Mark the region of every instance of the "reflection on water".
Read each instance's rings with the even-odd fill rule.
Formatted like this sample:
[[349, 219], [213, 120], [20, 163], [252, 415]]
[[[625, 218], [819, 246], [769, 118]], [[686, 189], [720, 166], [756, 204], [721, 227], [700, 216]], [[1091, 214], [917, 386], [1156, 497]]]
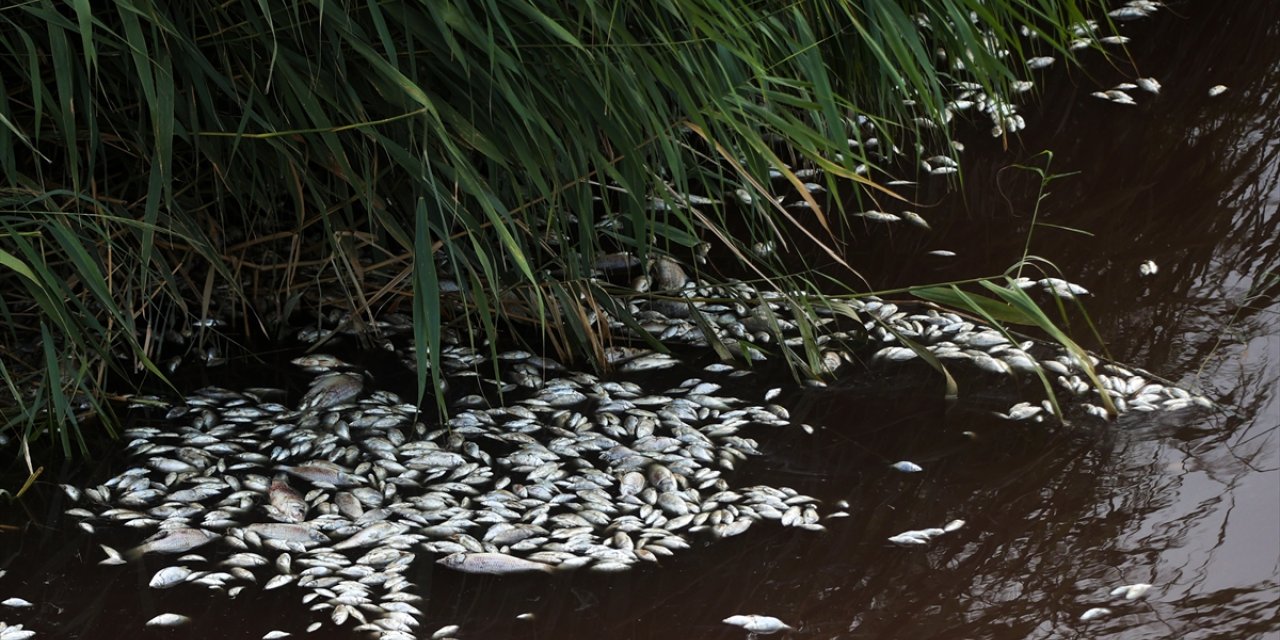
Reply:
[[[770, 452], [760, 465], [740, 471], [748, 480], [786, 484], [827, 501], [849, 500], [851, 517], [828, 521], [829, 533], [818, 535], [768, 526], [628, 574], [501, 578], [455, 574], [422, 560], [411, 577], [427, 597], [424, 637], [443, 624], [460, 623], [465, 638], [742, 637], [746, 632], [719, 623], [730, 614], [767, 613], [799, 628], [794, 637], [891, 638], [1252, 638], [1280, 635], [1280, 220], [1280, 9], [1267, 2], [1200, 2], [1131, 27], [1139, 73], [1160, 78], [1165, 90], [1134, 109], [1094, 100], [1087, 93], [1120, 80], [1122, 72], [1102, 64], [1045, 86], [1044, 107], [1011, 152], [980, 136], [968, 141], [966, 192], [929, 217], [938, 231], [923, 241], [903, 234], [883, 242], [896, 256], [871, 256], [860, 272], [887, 274], [881, 286], [995, 274], [1021, 256], [1036, 184], [1026, 173], [1007, 169], [1043, 149], [1054, 149], [1053, 171], [1083, 173], [1052, 183], [1041, 221], [1032, 238], [1031, 253], [1047, 257], [1095, 294], [1086, 304], [1112, 356], [1223, 400], [1228, 411], [1131, 414], [1110, 425], [1081, 424], [1053, 430], [1001, 422], [969, 403], [948, 410], [927, 370], [866, 374], [838, 389], [785, 396], [795, 418], [821, 427], [815, 436], [762, 430], [754, 434]], [[121, 543], [128, 533], [90, 540], [58, 515], [64, 507], [55, 489], [41, 485], [32, 497], [4, 512], [3, 551], [0, 599], [17, 595], [38, 604], [29, 610], [0, 610], [0, 620], [23, 623], [48, 637], [135, 638], [146, 619], [167, 609], [189, 614], [201, 624], [177, 633], [147, 631], [154, 637], [258, 638], [270, 628], [300, 632], [311, 616], [288, 589], [218, 599], [193, 586], [158, 592], [145, 585], [162, 560], [122, 567], [98, 567], [96, 542]], [[938, 526], [959, 517], [969, 524], [923, 548], [893, 548], [884, 538], [904, 530]], [[1145, 600], [1119, 602], [1107, 595], [1114, 586], [1138, 582], [1156, 585]], [[942, 267], [922, 254], [936, 248], [955, 248], [960, 256]], [[925, 472], [906, 476], [887, 467], [900, 458], [919, 462]], [[1084, 624], [1077, 617], [1094, 606], [1109, 606], [1112, 616]], [[1143, 279], [1136, 268], [1146, 258], [1159, 263], [1159, 275]], [[1207, 87], [1221, 83], [1232, 89], [1222, 97], [1208, 99]], [[118, 471], [103, 461], [97, 477]]]

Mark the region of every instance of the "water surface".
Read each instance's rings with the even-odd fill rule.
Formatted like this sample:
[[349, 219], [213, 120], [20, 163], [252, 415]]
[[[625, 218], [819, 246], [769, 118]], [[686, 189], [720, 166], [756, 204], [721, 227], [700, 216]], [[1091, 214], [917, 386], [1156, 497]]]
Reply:
[[[1006, 423], [989, 413], [1036, 389], [1004, 389], [983, 381], [961, 381], [963, 402], [952, 408], [942, 401], [939, 380], [923, 366], [855, 371], [830, 389], [800, 391], [781, 375], [754, 380], [734, 392], [756, 399], [769, 386], [787, 385], [783, 400], [796, 421], [818, 426], [817, 433], [759, 428], [752, 431], [768, 454], [738, 472], [750, 480], [791, 486], [829, 502], [848, 500], [850, 517], [830, 520], [821, 534], [766, 525], [628, 573], [497, 578], [450, 573], [422, 559], [410, 575], [426, 598], [423, 636], [448, 623], [472, 638], [742, 638], [746, 633], [719, 621], [739, 612], [776, 615], [797, 628], [796, 638], [1280, 638], [1280, 216], [1280, 6], [1266, 2], [1177, 4], [1154, 19], [1126, 26], [1135, 70], [1165, 84], [1158, 98], [1136, 92], [1137, 108], [1104, 103], [1087, 94], [1133, 76], [1129, 63], [1112, 65], [1089, 53], [1087, 73], [1058, 70], [1045, 76], [1042, 106], [1027, 114], [1029, 129], [1005, 148], [982, 133], [964, 134], [966, 189], [948, 197], [929, 183], [916, 195], [935, 232], [873, 229], [854, 266], [881, 288], [999, 274], [1029, 249], [1093, 292], [1085, 306], [1112, 357], [1221, 400], [1226, 410], [1127, 415], [1110, 424], [1084, 422], [1055, 427]], [[269, 628], [300, 632], [312, 618], [294, 590], [247, 591], [234, 601], [189, 585], [160, 593], [145, 586], [163, 558], [123, 567], [99, 567], [96, 542], [130, 546], [130, 531], [109, 531], [92, 539], [59, 515], [66, 507], [53, 485], [42, 482], [26, 499], [3, 510], [0, 597], [20, 596], [37, 604], [29, 610], [0, 610], [0, 620], [23, 623], [50, 638], [260, 638]], [[884, 538], [904, 530], [940, 525], [957, 517], [969, 524], [924, 549], [893, 547]], [[1030, 223], [1039, 178], [1012, 165], [1039, 162], [1044, 149], [1053, 150], [1052, 172], [1079, 174], [1051, 182], [1036, 227]], [[166, 610], [191, 615], [198, 623], [179, 631], [143, 630], [142, 622]], [[110, 457], [92, 466], [50, 473], [46, 480], [109, 476], [120, 470]], [[1136, 581], [1156, 585], [1145, 601], [1123, 603], [1106, 596], [1112, 587]], [[909, 476], [887, 468], [896, 459], [914, 460], [926, 470]], [[1086, 624], [1077, 617], [1094, 606], [1109, 606], [1114, 615]], [[1156, 277], [1142, 278], [1137, 265], [1150, 258], [1160, 266]], [[951, 260], [923, 255], [942, 247], [960, 253]], [[330, 626], [308, 637], [347, 637]], [[1088, 325], [1076, 314], [1072, 330], [1087, 337]], [[1215, 83], [1231, 88], [1218, 99], [1206, 95]]]

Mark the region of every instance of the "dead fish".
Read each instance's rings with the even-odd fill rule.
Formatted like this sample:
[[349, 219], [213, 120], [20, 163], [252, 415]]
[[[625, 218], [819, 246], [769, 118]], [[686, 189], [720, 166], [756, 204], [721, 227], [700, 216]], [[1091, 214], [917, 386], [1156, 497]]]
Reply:
[[1090, 608], [1079, 617], [1079, 621], [1086, 622], [1104, 617], [1113, 613], [1110, 609], [1103, 607], [1098, 607], [1094, 608]]
[[934, 250], [926, 253], [929, 255], [939, 257], [954, 257], [957, 255], [954, 251], [946, 250]]
[[17, 597], [11, 597], [0, 602], [0, 605], [15, 608], [24, 608], [33, 606], [32, 603], [24, 599]]
[[326, 374], [318, 377], [312, 382], [311, 386], [299, 403], [299, 410], [305, 411], [329, 408], [355, 399], [362, 393], [364, 385], [364, 379], [361, 374], [348, 372]]
[[1154, 94], [1158, 94], [1162, 88], [1160, 83], [1154, 78], [1148, 78], [1139, 78], [1135, 80], [1135, 82], [1139, 88]]
[[855, 216], [878, 222], [898, 222], [901, 218], [895, 214], [872, 210], [853, 214]]
[[268, 515], [274, 519], [287, 523], [298, 523], [305, 520], [308, 507], [300, 494], [289, 485], [285, 474], [277, 474], [271, 482], [268, 492], [269, 505], [267, 509]]
[[1158, 265], [1153, 261], [1147, 260], [1139, 265], [1139, 272], [1143, 277], [1155, 275], [1158, 271]]
[[23, 625], [19, 624], [7, 625], [0, 622], [0, 640], [27, 640], [35, 636], [36, 632], [32, 630], [23, 628]]
[[794, 629], [775, 617], [763, 615], [735, 615], [723, 620], [724, 623], [741, 627], [752, 633], [765, 634], [770, 634], [785, 630]]
[[930, 226], [926, 220], [921, 216], [919, 214], [912, 211], [904, 211], [900, 213], [904, 219], [911, 223], [924, 229], [929, 230]]
[[190, 618], [184, 615], [171, 613], [164, 613], [154, 617], [146, 622], [146, 626], [157, 627], [173, 627], [183, 625], [192, 622]]
[[272, 630], [265, 634], [264, 635], [262, 640], [277, 640], [288, 637], [292, 635], [290, 632], [279, 630]]
[[1224, 85], [1219, 85], [1212, 86], [1208, 91], [1208, 95], [1211, 97], [1216, 97], [1221, 95], [1229, 89]]
[[245, 531], [253, 533], [265, 539], [304, 543], [326, 543], [330, 540], [324, 533], [312, 527], [303, 524], [285, 523], [254, 523], [245, 527]]
[[492, 575], [500, 575], [537, 572], [552, 573], [555, 569], [550, 565], [531, 561], [505, 554], [484, 552], [476, 553], [458, 552], [445, 557], [437, 561], [441, 565], [461, 572]]
[[100, 565], [116, 565], [125, 564], [126, 560], [121, 555], [118, 551], [113, 548], [106, 545], [100, 545], [100, 546], [107, 557], [99, 562]]
[[907, 533], [903, 533], [888, 538], [889, 541], [900, 546], [918, 546], [928, 544], [928, 538], [910, 535]]
[[670, 469], [659, 463], [654, 463], [648, 467], [647, 472], [649, 485], [655, 488], [660, 492], [672, 492], [678, 490], [678, 484], [674, 475]]
[[333, 545], [333, 549], [340, 550], [351, 549], [370, 545], [389, 537], [403, 533], [410, 528], [406, 525], [398, 522], [380, 521], [362, 529], [358, 532], [345, 540]]
[[891, 466], [892, 469], [905, 473], [915, 473], [923, 471], [922, 467], [910, 461], [903, 460], [893, 463]]
[[1133, 600], [1143, 598], [1149, 592], [1153, 585], [1145, 583], [1137, 583], [1130, 585], [1124, 585], [1114, 589], [1109, 593], [1113, 597], [1118, 597], [1122, 596], [1127, 600]]
[[147, 553], [184, 553], [208, 543], [221, 536], [218, 534], [201, 529], [184, 527], [161, 531], [146, 540], [140, 545], [129, 550], [124, 554], [127, 559], [134, 560]]
[[681, 289], [689, 281], [689, 277], [680, 264], [665, 256], [658, 256], [651, 265], [652, 273], [652, 288], [657, 291], [669, 291]]
[[953, 532], [958, 530], [965, 526], [966, 522], [960, 519], [956, 519], [949, 522], [942, 527], [943, 531], [947, 533]]
[[335, 464], [324, 460], [314, 460], [301, 465], [276, 468], [298, 478], [303, 479], [318, 485], [335, 487], [350, 486], [366, 483], [365, 479], [351, 474]]
[[149, 585], [151, 588], [162, 589], [167, 589], [182, 583], [190, 577], [192, 572], [187, 566], [173, 566], [160, 569], [151, 579]]
[[291, 363], [302, 368], [305, 371], [311, 373], [322, 373], [332, 371], [338, 369], [350, 368], [352, 366], [334, 356], [326, 354], [310, 354], [291, 360]]
[[673, 367], [678, 365], [680, 361], [672, 356], [661, 353], [651, 353], [651, 354], [640, 356], [627, 361], [619, 367], [619, 371], [628, 372], [635, 372], [662, 369]]
[[454, 624], [442, 627], [434, 632], [431, 637], [432, 640], [437, 640], [456, 635], [460, 629], [459, 625]]

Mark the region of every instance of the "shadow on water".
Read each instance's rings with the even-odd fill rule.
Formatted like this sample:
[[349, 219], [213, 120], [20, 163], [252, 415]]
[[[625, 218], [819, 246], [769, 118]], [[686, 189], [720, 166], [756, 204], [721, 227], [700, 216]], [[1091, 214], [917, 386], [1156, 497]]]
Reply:
[[[949, 411], [926, 368], [859, 372], [836, 389], [783, 394], [794, 420], [818, 426], [817, 433], [755, 429], [768, 455], [737, 472], [751, 481], [787, 485], [826, 501], [848, 500], [850, 517], [825, 521], [830, 531], [820, 534], [760, 524], [747, 533], [625, 574], [498, 578], [453, 574], [422, 558], [410, 576], [425, 597], [424, 638], [443, 624], [460, 624], [465, 638], [740, 638], [746, 634], [719, 621], [738, 612], [776, 615], [799, 629], [792, 637], [891, 638], [1280, 638], [1280, 301], [1280, 7], [1268, 2], [1177, 4], [1154, 20], [1126, 26], [1137, 70], [1166, 87], [1158, 97], [1139, 94], [1137, 108], [1104, 103], [1087, 94], [1133, 76], [1093, 58], [1087, 74], [1050, 73], [1039, 112], [1028, 114], [1030, 128], [1006, 150], [983, 134], [967, 139], [965, 192], [926, 212], [933, 234], [887, 233], [857, 266], [879, 288], [996, 274], [1021, 257], [1039, 181], [1009, 166], [1052, 148], [1054, 172], [1081, 172], [1053, 182], [1029, 246], [1093, 292], [1086, 306], [1112, 356], [1223, 400], [1228, 411], [1128, 415], [1116, 422], [1049, 429], [1004, 423], [969, 401]], [[20, 596], [37, 604], [32, 609], [0, 609], [0, 620], [23, 623], [49, 638], [257, 638], [273, 627], [298, 632], [312, 619], [294, 591], [250, 589], [234, 600], [188, 586], [160, 592], [145, 585], [164, 559], [120, 567], [97, 567], [97, 542], [130, 546], [131, 531], [105, 530], [91, 540], [60, 515], [66, 506], [52, 483], [41, 483], [26, 500], [3, 511], [1, 568], [0, 597]], [[969, 524], [923, 549], [892, 547], [884, 539], [903, 530], [938, 526], [959, 517]], [[190, 614], [197, 623], [178, 631], [141, 630], [143, 621], [164, 610]], [[117, 474], [121, 461], [108, 459], [44, 480], [64, 482]], [[1114, 586], [1137, 582], [1156, 585], [1146, 600], [1119, 602], [1107, 595]], [[779, 376], [736, 391], [749, 398], [788, 382]], [[900, 458], [919, 462], [925, 472], [903, 475], [888, 466]], [[1109, 606], [1112, 616], [1085, 624], [1078, 616], [1094, 606]], [[1137, 265], [1148, 258], [1160, 265], [1156, 277], [1140, 278]], [[941, 247], [961, 254], [947, 261], [923, 255]], [[1205, 92], [1217, 83], [1231, 88], [1214, 100]], [[329, 626], [308, 637], [344, 637]], [[916, 199], [939, 199], [926, 186]]]

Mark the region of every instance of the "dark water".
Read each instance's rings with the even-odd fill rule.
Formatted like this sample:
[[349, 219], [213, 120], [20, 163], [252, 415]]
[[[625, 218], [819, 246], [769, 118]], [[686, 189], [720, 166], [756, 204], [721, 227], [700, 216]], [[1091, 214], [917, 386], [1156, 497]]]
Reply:
[[[795, 430], [754, 432], [769, 454], [739, 472], [751, 480], [789, 486], [828, 501], [849, 500], [851, 518], [829, 521], [823, 534], [766, 526], [625, 574], [498, 578], [459, 575], [422, 562], [410, 576], [426, 597], [423, 637], [445, 624], [461, 624], [464, 638], [742, 638], [746, 633], [719, 621], [738, 612], [775, 615], [797, 627], [796, 638], [1280, 638], [1280, 156], [1280, 6], [1273, 2], [1180, 3], [1156, 19], [1126, 27], [1137, 71], [1165, 84], [1159, 98], [1136, 92], [1139, 107], [1114, 106], [1087, 95], [1132, 76], [1090, 54], [1088, 73], [1056, 71], [1045, 89], [1042, 109], [1026, 113], [1030, 128], [1006, 150], [983, 134], [966, 137], [963, 194], [918, 193], [934, 233], [878, 230], [856, 266], [879, 288], [996, 275], [1023, 255], [1039, 179], [1011, 165], [1036, 162], [1039, 150], [1053, 150], [1052, 172], [1081, 172], [1051, 183], [1028, 248], [1094, 292], [1085, 304], [1111, 355], [1223, 401], [1228, 411], [1128, 415], [1113, 423], [1048, 428], [1002, 422], [984, 411], [1008, 405], [1009, 396], [960, 380], [966, 401], [949, 411], [928, 371], [856, 372], [834, 389], [785, 394], [794, 419], [820, 427], [813, 437]], [[234, 601], [192, 586], [157, 592], [145, 585], [163, 561], [99, 568], [97, 542], [129, 546], [130, 531], [89, 538], [58, 515], [65, 507], [52, 484], [40, 484], [24, 501], [3, 508], [0, 535], [0, 597], [21, 596], [37, 606], [0, 612], [0, 620], [36, 628], [43, 637], [120, 638], [146, 637], [258, 638], [270, 628], [300, 632], [312, 618], [294, 590], [247, 591]], [[893, 548], [884, 538], [904, 530], [940, 525], [957, 517], [969, 525], [923, 549]], [[174, 632], [144, 630], [142, 622], [165, 610], [190, 614], [197, 624]], [[1115, 603], [1106, 592], [1134, 581], [1156, 585], [1145, 601]], [[921, 463], [927, 471], [905, 476], [886, 467], [899, 458]], [[1085, 624], [1076, 618], [1093, 606], [1110, 606], [1113, 616]], [[1148, 258], [1159, 264], [1158, 276], [1141, 278], [1137, 266]], [[931, 258], [924, 251], [954, 249], [957, 259]], [[1215, 83], [1231, 89], [1218, 99], [1206, 95]], [[1089, 328], [1077, 315], [1072, 328], [1083, 337]], [[340, 637], [330, 625], [310, 637]], [[108, 459], [96, 473], [119, 472]]]

